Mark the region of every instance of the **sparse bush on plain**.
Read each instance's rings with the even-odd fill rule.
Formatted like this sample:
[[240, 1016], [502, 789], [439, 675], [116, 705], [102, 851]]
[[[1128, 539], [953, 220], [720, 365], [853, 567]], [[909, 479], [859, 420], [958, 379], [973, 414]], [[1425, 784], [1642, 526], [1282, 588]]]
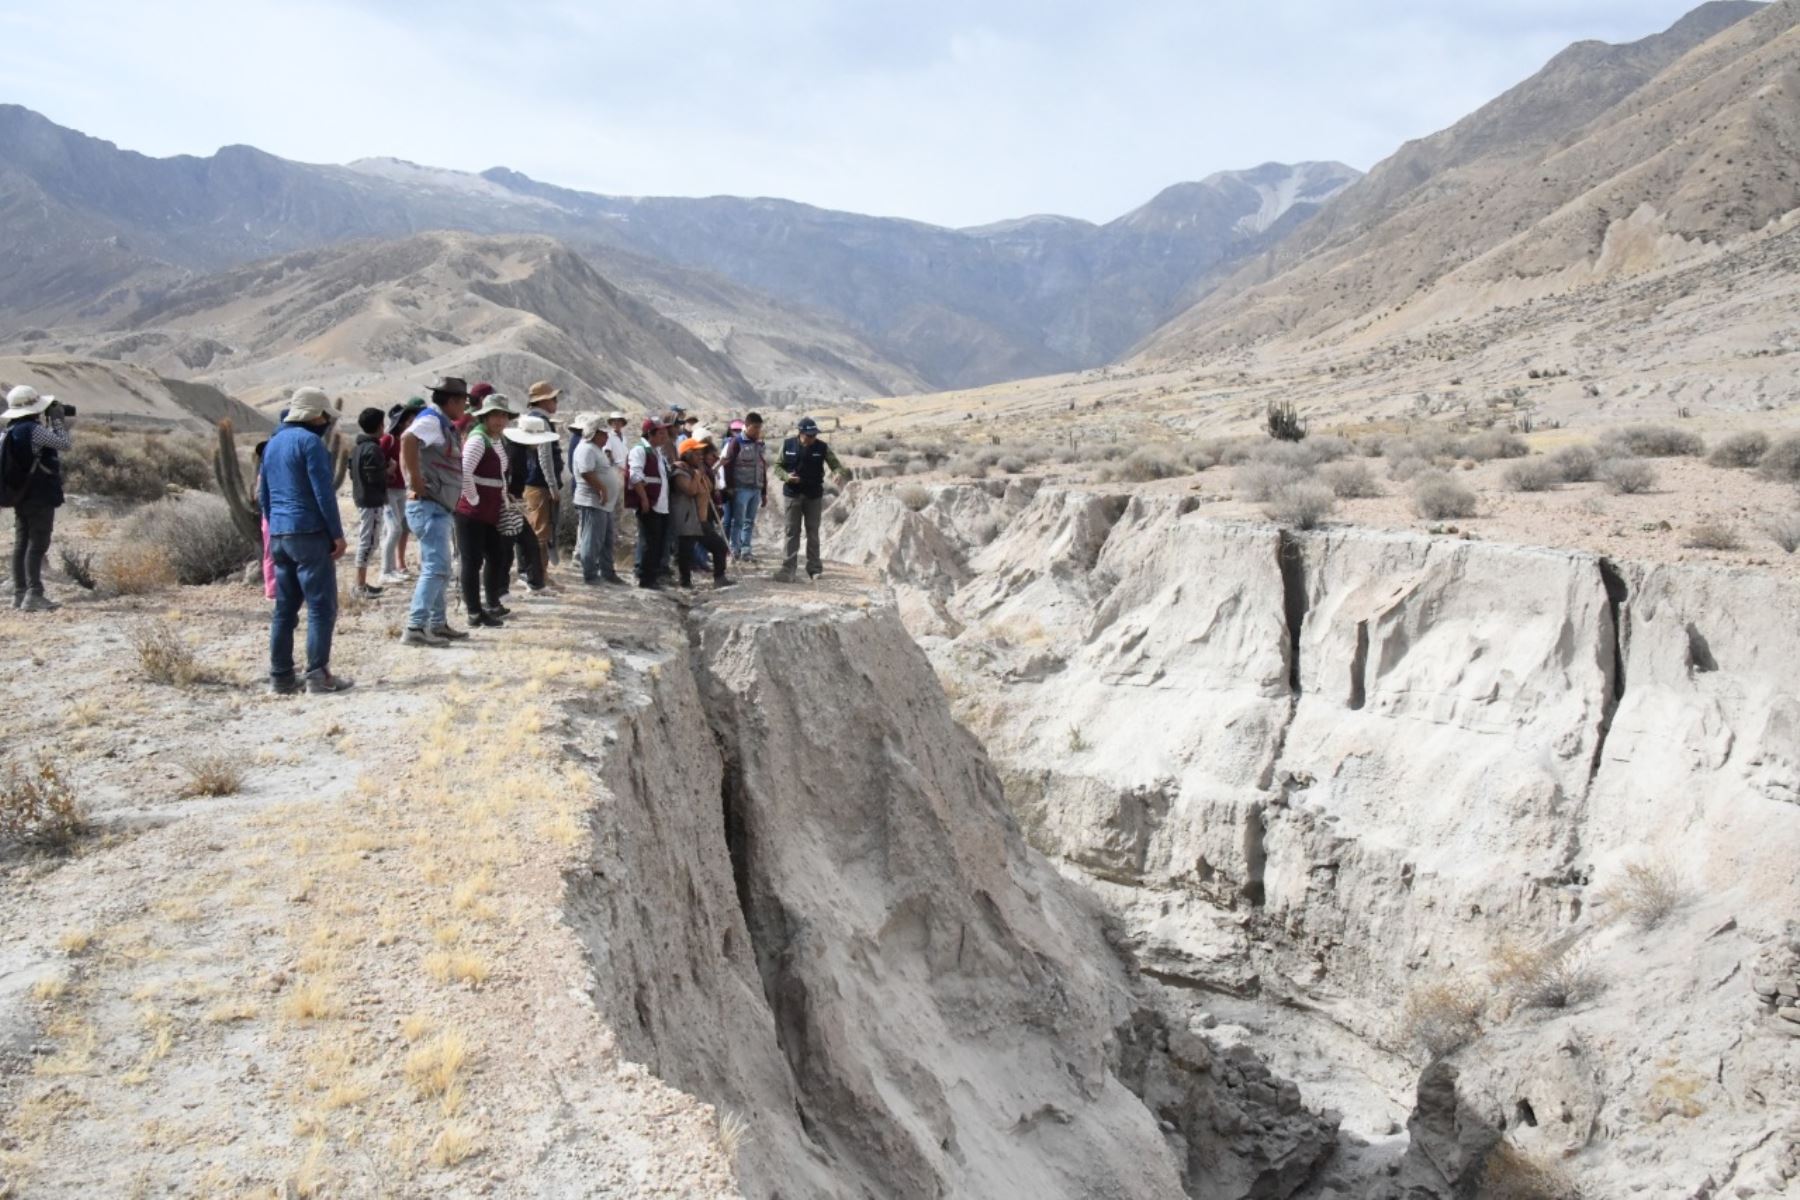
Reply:
[[1004, 474], [1015, 475], [1024, 472], [1027, 466], [1026, 460], [1020, 456], [1007, 456], [998, 460], [996, 465]]
[[1398, 482], [1409, 482], [1426, 473], [1438, 471], [1437, 467], [1429, 460], [1417, 457], [1405, 457], [1398, 459], [1390, 460], [1388, 470], [1389, 477]]
[[1323, 464], [1319, 471], [1319, 478], [1338, 498], [1369, 498], [1379, 496], [1383, 494], [1372, 470], [1366, 461], [1358, 459]]
[[904, 473], [908, 475], [920, 475], [928, 473], [932, 468], [931, 462], [922, 457], [909, 461], [904, 468]]
[[130, 633], [130, 640], [143, 676], [152, 682], [169, 686], [185, 687], [200, 683], [219, 681], [215, 675], [200, 664], [191, 648], [176, 629], [165, 620], [140, 622]]
[[1759, 473], [1771, 481], [1800, 484], [1800, 433], [1794, 433], [1774, 441], [1758, 462]]
[[1555, 452], [1550, 459], [1560, 474], [1562, 481], [1569, 483], [1588, 482], [1594, 479], [1600, 464], [1599, 454], [1591, 445], [1578, 444], [1565, 447]]
[[1665, 860], [1631, 862], [1626, 864], [1619, 879], [1601, 891], [1609, 912], [1623, 916], [1645, 932], [1654, 929], [1692, 898], [1674, 865]]
[[181, 765], [191, 778], [181, 793], [185, 797], [222, 797], [236, 794], [242, 789], [243, 771], [236, 757], [226, 754], [205, 754], [182, 760]]
[[79, 435], [78, 452], [63, 457], [66, 490], [76, 494], [142, 502], [161, 499], [173, 488], [200, 491], [212, 490], [213, 478], [208, 442], [199, 435], [174, 432], [131, 435], [84, 429]]
[[126, 542], [110, 548], [100, 563], [97, 581], [107, 592], [122, 596], [144, 595], [176, 584], [176, 574], [174, 568], [160, 547], [137, 542]]
[[1686, 548], [1725, 551], [1742, 549], [1742, 540], [1734, 528], [1718, 519], [1707, 519], [1690, 526], [1684, 538], [1683, 544]]
[[965, 455], [952, 458], [946, 466], [947, 473], [954, 477], [976, 480], [984, 478], [988, 475], [988, 464], [982, 462], [977, 455]]
[[1316, 529], [1336, 508], [1336, 497], [1331, 488], [1322, 483], [1309, 480], [1299, 480], [1278, 488], [1265, 505], [1264, 512], [1267, 518], [1286, 527], [1302, 530]]
[[1159, 448], [1144, 448], [1133, 452], [1120, 462], [1108, 464], [1101, 469], [1098, 477], [1105, 482], [1146, 482], [1175, 477], [1191, 473], [1190, 468], [1170, 450]]
[[1477, 511], [1478, 499], [1474, 492], [1441, 470], [1421, 473], [1413, 482], [1413, 503], [1416, 514], [1426, 519], [1437, 520], [1473, 517]]
[[1757, 466], [1770, 446], [1769, 435], [1761, 431], [1746, 431], [1729, 436], [1717, 445], [1708, 457], [1709, 464], [1721, 468], [1749, 468]]
[[1479, 462], [1526, 457], [1530, 452], [1527, 443], [1515, 435], [1499, 431], [1486, 431], [1463, 439], [1457, 446], [1459, 456]]
[[897, 497], [906, 508], [913, 512], [920, 512], [932, 503], [933, 495], [927, 488], [915, 485], [909, 485], [898, 490]]
[[1657, 483], [1657, 473], [1652, 463], [1636, 458], [1614, 458], [1604, 461], [1599, 469], [1600, 476], [1611, 490], [1619, 494], [1641, 494], [1651, 491]]
[[1481, 1033], [1480, 1019], [1483, 1011], [1483, 998], [1479, 989], [1464, 981], [1430, 983], [1415, 989], [1408, 996], [1402, 1014], [1401, 1032], [1406, 1041], [1423, 1049], [1434, 1059], [1449, 1054], [1475, 1040]]
[[1245, 499], [1258, 503], [1268, 503], [1280, 491], [1306, 479], [1306, 473], [1299, 467], [1274, 463], [1254, 462], [1237, 468], [1234, 481], [1236, 489]]
[[1511, 464], [1505, 471], [1503, 477], [1506, 486], [1513, 491], [1529, 493], [1545, 492], [1556, 489], [1564, 481], [1563, 470], [1549, 458], [1527, 458]]
[[1574, 939], [1567, 937], [1540, 944], [1504, 941], [1495, 949], [1490, 975], [1494, 984], [1505, 996], [1511, 1008], [1567, 1009], [1592, 999], [1602, 990], [1603, 982], [1597, 971], [1576, 948]]
[[188, 585], [208, 584], [236, 574], [260, 552], [236, 528], [223, 498], [209, 494], [189, 493], [156, 502], [131, 514], [122, 531], [125, 541], [156, 549], [172, 569], [177, 582]]
[[1705, 453], [1704, 439], [1695, 432], [1664, 426], [1640, 425], [1614, 431], [1602, 441], [1613, 453], [1645, 458], [1698, 457]]
[[56, 766], [46, 759], [29, 766], [19, 761], [9, 762], [0, 778], [0, 843], [22, 843], [63, 851], [89, 829], [73, 790]]
[[1418, 459], [1432, 464], [1459, 457], [1461, 453], [1456, 443], [1444, 433], [1433, 431], [1409, 437], [1389, 438], [1382, 446], [1382, 455], [1392, 463], [1407, 459]]
[[1800, 549], [1800, 513], [1791, 513], [1778, 516], [1768, 522], [1766, 530], [1771, 539], [1784, 551], [1791, 554]]

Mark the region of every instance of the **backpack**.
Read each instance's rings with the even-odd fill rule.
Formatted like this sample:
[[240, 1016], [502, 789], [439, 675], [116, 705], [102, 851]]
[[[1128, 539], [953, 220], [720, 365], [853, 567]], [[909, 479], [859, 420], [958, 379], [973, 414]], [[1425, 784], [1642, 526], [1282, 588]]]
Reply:
[[24, 426], [12, 426], [0, 438], [0, 508], [14, 508], [25, 498], [38, 464], [38, 456], [32, 444], [29, 431], [17, 436], [14, 431], [27, 428]]

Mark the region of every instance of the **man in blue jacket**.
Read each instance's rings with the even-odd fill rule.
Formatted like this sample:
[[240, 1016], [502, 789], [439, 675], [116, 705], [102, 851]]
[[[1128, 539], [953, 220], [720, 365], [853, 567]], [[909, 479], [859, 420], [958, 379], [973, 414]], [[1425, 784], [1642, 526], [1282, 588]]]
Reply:
[[[325, 392], [311, 387], [298, 389], [290, 399], [283, 424], [266, 445], [260, 474], [259, 503], [267, 519], [275, 579], [275, 601], [270, 634], [270, 692], [288, 696], [303, 689], [310, 693], [334, 693], [350, 689], [352, 681], [332, 675], [329, 662], [337, 608], [336, 561], [347, 549], [334, 488], [332, 459], [324, 440], [333, 419]], [[309, 612], [306, 645], [307, 666], [304, 685], [296, 679], [292, 645], [302, 602]]]

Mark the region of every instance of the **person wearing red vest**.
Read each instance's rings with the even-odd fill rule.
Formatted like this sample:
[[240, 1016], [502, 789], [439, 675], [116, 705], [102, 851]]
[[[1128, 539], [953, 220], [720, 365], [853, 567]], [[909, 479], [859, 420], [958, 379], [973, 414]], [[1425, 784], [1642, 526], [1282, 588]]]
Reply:
[[668, 438], [668, 426], [652, 417], [644, 421], [642, 428], [643, 440], [628, 454], [626, 491], [627, 503], [636, 513], [638, 528], [637, 586], [646, 589], [658, 589], [660, 576], [667, 571], [664, 561], [667, 542], [670, 498], [665, 461], [661, 451]]
[[462, 486], [455, 512], [455, 529], [461, 564], [461, 589], [470, 627], [500, 627], [506, 612], [498, 599], [504, 591], [510, 563], [510, 546], [499, 530], [506, 492], [505, 451], [501, 435], [514, 416], [504, 396], [491, 393], [471, 415], [473, 419], [462, 453]]

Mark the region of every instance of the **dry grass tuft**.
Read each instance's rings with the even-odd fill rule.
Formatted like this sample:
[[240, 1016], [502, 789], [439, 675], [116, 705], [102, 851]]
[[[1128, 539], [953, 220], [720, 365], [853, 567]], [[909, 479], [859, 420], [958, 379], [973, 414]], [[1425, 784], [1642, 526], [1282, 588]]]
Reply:
[[319, 980], [310, 980], [295, 986], [284, 999], [281, 1006], [282, 1014], [291, 1020], [300, 1021], [325, 1020], [336, 1016], [341, 1010], [341, 1005], [326, 983]]
[[199, 663], [192, 649], [178, 631], [166, 620], [142, 622], [130, 632], [130, 642], [144, 677], [154, 683], [177, 687], [186, 687], [201, 683], [221, 682], [218, 677]]
[[1687, 548], [1726, 551], [1742, 549], [1742, 541], [1735, 529], [1721, 521], [1714, 519], [1707, 519], [1690, 526], [1682, 544]]
[[1576, 952], [1574, 938], [1565, 938], [1536, 944], [1504, 940], [1495, 948], [1489, 976], [1507, 1000], [1509, 1009], [1528, 1008], [1563, 1009], [1576, 1006], [1597, 996], [1604, 986], [1600, 975], [1584, 957]]
[[174, 585], [176, 581], [175, 569], [160, 548], [139, 543], [127, 543], [111, 549], [102, 562], [97, 579], [109, 593], [121, 596], [145, 595]]
[[429, 1015], [419, 1012], [414, 1012], [403, 1018], [400, 1027], [403, 1038], [410, 1043], [417, 1042], [433, 1030], [435, 1023]]
[[1620, 878], [1601, 892], [1609, 911], [1624, 915], [1643, 931], [1654, 929], [1691, 899], [1691, 895], [1677, 869], [1666, 860], [1632, 862], [1626, 865]]
[[741, 1148], [751, 1137], [751, 1127], [747, 1119], [735, 1111], [722, 1111], [718, 1113], [717, 1128], [719, 1143], [728, 1161], [734, 1163]]
[[483, 985], [491, 975], [491, 969], [487, 961], [478, 955], [467, 952], [435, 951], [426, 955], [424, 961], [425, 972], [438, 983], [463, 982], [477, 988]]
[[93, 942], [95, 936], [90, 929], [76, 928], [65, 931], [58, 939], [58, 947], [64, 954], [72, 956], [85, 952]]
[[896, 495], [902, 505], [912, 512], [920, 512], [931, 505], [933, 497], [931, 491], [924, 487], [916, 485], [911, 485], [898, 489]]
[[1767, 524], [1766, 531], [1773, 542], [1785, 552], [1791, 554], [1800, 549], [1800, 513], [1779, 515]]
[[[1652, 1121], [1661, 1121], [1671, 1115], [1691, 1120], [1703, 1115], [1706, 1107], [1698, 1098], [1708, 1085], [1705, 1078], [1692, 1072], [1676, 1069], [1664, 1069], [1659, 1072], [1650, 1089], [1646, 1104], [1646, 1113]], [[1673, 1060], [1665, 1060], [1657, 1065], [1663, 1068], [1674, 1068]]]
[[31, 986], [31, 994], [34, 999], [44, 1003], [53, 1003], [63, 997], [67, 992], [69, 984], [69, 975], [63, 971], [40, 978]]
[[55, 765], [46, 760], [41, 760], [31, 768], [16, 762], [9, 764], [0, 779], [0, 842], [20, 842], [64, 852], [89, 829], [73, 790]]
[[1413, 478], [1413, 507], [1419, 516], [1431, 520], [1474, 517], [1479, 500], [1474, 492], [1445, 473], [1438, 471], [1424, 471]]
[[228, 1024], [255, 1019], [258, 1011], [254, 1004], [247, 1001], [223, 1001], [205, 1012], [204, 1021], [213, 1024]]
[[1401, 1019], [1401, 1031], [1407, 1042], [1423, 1048], [1434, 1058], [1448, 1054], [1475, 1040], [1482, 1032], [1480, 1024], [1484, 1001], [1479, 989], [1465, 981], [1434, 982], [1417, 988], [1408, 995]]
[[477, 1153], [477, 1142], [474, 1133], [465, 1125], [453, 1123], [445, 1126], [431, 1147], [430, 1158], [433, 1164], [440, 1167], [454, 1167]]
[[184, 760], [180, 766], [190, 774], [190, 781], [181, 793], [185, 797], [222, 797], [236, 794], [242, 789], [244, 774], [237, 758], [224, 754], [207, 754]]
[[407, 1054], [403, 1067], [405, 1076], [422, 1098], [442, 1097], [460, 1082], [461, 1076], [471, 1057], [471, 1049], [465, 1035], [457, 1030], [446, 1030]]
[[93, 552], [59, 543], [58, 548], [60, 562], [64, 575], [72, 582], [84, 590], [93, 591], [97, 585], [95, 574]]

